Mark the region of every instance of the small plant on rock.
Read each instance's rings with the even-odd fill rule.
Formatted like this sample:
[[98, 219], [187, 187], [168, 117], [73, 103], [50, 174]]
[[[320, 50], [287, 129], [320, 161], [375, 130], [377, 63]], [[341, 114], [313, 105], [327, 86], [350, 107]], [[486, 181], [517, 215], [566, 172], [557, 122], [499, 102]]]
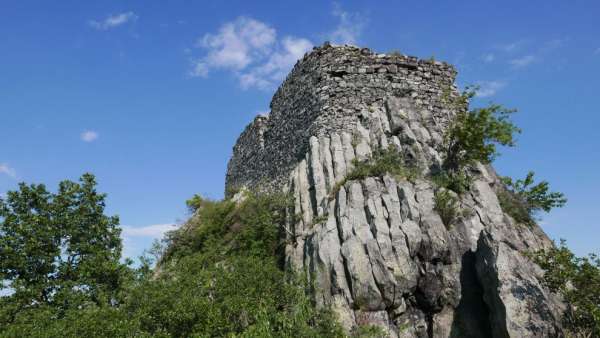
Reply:
[[419, 168], [410, 165], [406, 165], [401, 153], [392, 147], [386, 149], [375, 151], [369, 158], [363, 161], [353, 159], [353, 168], [346, 176], [343, 180], [339, 182], [332, 188], [330, 196], [332, 198], [346, 182], [353, 180], [358, 180], [370, 177], [381, 177], [387, 174], [393, 175], [396, 179], [402, 179], [413, 180], [419, 177], [420, 172]]
[[441, 188], [437, 190], [434, 195], [434, 208], [439, 214], [445, 226], [449, 228], [459, 215], [459, 202], [457, 196], [452, 192], [446, 189]]

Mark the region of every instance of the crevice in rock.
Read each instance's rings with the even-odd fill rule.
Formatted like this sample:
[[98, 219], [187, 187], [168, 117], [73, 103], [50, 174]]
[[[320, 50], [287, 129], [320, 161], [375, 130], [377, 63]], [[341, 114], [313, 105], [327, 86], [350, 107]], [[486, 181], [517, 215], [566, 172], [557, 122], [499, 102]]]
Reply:
[[485, 241], [486, 234], [483, 230], [479, 237], [475, 254], [475, 263], [476, 277], [482, 287], [483, 296], [483, 300], [489, 311], [488, 316], [492, 334], [491, 337], [498, 338], [506, 338], [510, 337], [506, 326], [507, 320], [506, 308], [500, 296], [499, 284], [500, 283], [497, 269], [491, 266], [494, 256], [493, 250]]
[[490, 311], [484, 300], [484, 289], [477, 275], [476, 266], [476, 253], [469, 250], [461, 257], [461, 269], [460, 273], [461, 295], [460, 302], [456, 308], [454, 320], [452, 324], [451, 337], [462, 338], [473, 338], [492, 337], [492, 328], [490, 322]]

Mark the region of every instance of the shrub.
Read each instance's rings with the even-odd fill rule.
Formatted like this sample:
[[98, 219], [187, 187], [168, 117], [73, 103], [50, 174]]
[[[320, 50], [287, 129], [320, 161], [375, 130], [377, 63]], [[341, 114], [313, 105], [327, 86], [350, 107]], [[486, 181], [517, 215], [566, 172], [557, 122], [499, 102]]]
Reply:
[[459, 214], [458, 199], [451, 191], [444, 189], [439, 189], [435, 191], [434, 198], [434, 208], [439, 214], [445, 226], [449, 228], [456, 219]]
[[445, 136], [444, 149], [444, 169], [454, 171], [458, 171], [467, 166], [479, 162], [486, 164], [491, 162], [497, 155], [496, 144], [507, 146], [515, 146], [514, 134], [521, 131], [509, 119], [510, 114], [516, 111], [497, 104], [491, 104], [486, 107], [469, 110], [469, 100], [475, 96], [477, 88], [473, 89], [468, 87], [461, 96], [455, 99], [451, 103], [458, 112]]
[[376, 325], [360, 325], [353, 331], [351, 337], [354, 338], [384, 338], [388, 336], [384, 329]]
[[353, 180], [358, 180], [370, 177], [381, 177], [388, 173], [398, 179], [403, 179], [414, 180], [419, 176], [420, 170], [416, 166], [406, 165], [402, 156], [393, 146], [386, 149], [374, 151], [366, 160], [362, 161], [355, 159], [353, 161], [353, 167], [343, 180], [339, 182], [332, 188], [331, 197], [333, 197], [346, 182]]
[[505, 185], [505, 189], [501, 189], [498, 193], [499, 202], [503, 210], [520, 223], [528, 225], [534, 225], [536, 214], [542, 211], [547, 212], [556, 207], [560, 207], [564, 206], [567, 200], [561, 192], [549, 192], [549, 182], [543, 181], [534, 185], [534, 172], [529, 172], [525, 179], [514, 181], [508, 177], [503, 177], [502, 180]]
[[587, 257], [576, 257], [567, 247], [563, 239], [559, 245], [546, 250], [541, 250], [531, 255], [535, 262], [545, 270], [543, 281], [552, 291], [562, 294], [569, 306], [564, 317], [564, 327], [570, 331], [572, 337], [584, 337], [586, 333], [591, 337], [600, 337], [600, 260], [597, 256], [592, 254]]
[[455, 171], [441, 171], [431, 176], [431, 180], [437, 187], [451, 190], [460, 195], [469, 190], [472, 180], [470, 176], [463, 171], [453, 172]]

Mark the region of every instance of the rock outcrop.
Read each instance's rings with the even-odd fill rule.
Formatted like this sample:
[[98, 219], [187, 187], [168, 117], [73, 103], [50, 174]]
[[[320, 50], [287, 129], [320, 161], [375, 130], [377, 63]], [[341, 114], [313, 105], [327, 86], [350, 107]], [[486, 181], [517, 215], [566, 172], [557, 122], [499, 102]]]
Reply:
[[[559, 337], [562, 303], [538, 281], [542, 271], [522, 253], [553, 245], [540, 228], [519, 225], [501, 209], [495, 191], [501, 184], [492, 167], [480, 165], [473, 169], [474, 180], [469, 191], [459, 197], [460, 217], [447, 227], [434, 206], [435, 185], [426, 178], [429, 171], [440, 167], [442, 159], [440, 148], [445, 130], [455, 113], [447, 100], [458, 95], [454, 82], [456, 71], [446, 63], [420, 60], [399, 54], [375, 54], [365, 48], [324, 46], [315, 49], [299, 61], [273, 98], [270, 115], [257, 117], [244, 131], [237, 142], [227, 173], [227, 192], [241, 187], [269, 191], [288, 191], [295, 201], [286, 228], [287, 239], [286, 256], [287, 264], [308, 273], [314, 283], [317, 305], [331, 307], [348, 330], [366, 324], [381, 326], [391, 337]], [[390, 175], [352, 180], [345, 180], [357, 160], [365, 160], [377, 149], [396, 148], [406, 160], [422, 168], [422, 178], [408, 180]]]

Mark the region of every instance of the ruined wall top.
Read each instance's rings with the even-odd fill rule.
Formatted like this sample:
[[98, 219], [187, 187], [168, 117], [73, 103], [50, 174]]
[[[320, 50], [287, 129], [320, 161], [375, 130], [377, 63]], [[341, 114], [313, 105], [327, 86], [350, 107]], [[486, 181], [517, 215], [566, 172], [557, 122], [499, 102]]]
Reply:
[[450, 64], [433, 60], [423, 60], [398, 53], [377, 54], [368, 49], [349, 46], [332, 46], [327, 43], [320, 47], [316, 47], [299, 61], [275, 94], [271, 102], [269, 115], [257, 117], [242, 133], [233, 149], [233, 155], [228, 165], [226, 180], [226, 192], [245, 186], [253, 189], [268, 190], [281, 188], [295, 164], [302, 158], [308, 147], [310, 137], [345, 131], [351, 133], [374, 111], [385, 111], [386, 101], [391, 97], [407, 97], [429, 123], [437, 125], [446, 123], [451, 113], [443, 98], [456, 93], [454, 82], [457, 71]]

